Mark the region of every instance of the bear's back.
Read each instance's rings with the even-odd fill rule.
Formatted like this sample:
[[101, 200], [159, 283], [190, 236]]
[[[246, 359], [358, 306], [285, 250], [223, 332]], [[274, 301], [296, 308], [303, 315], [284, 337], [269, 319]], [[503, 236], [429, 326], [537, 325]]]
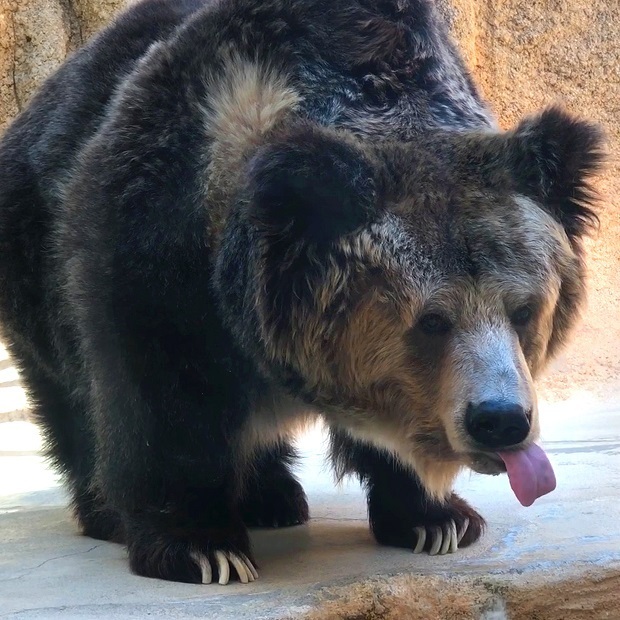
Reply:
[[57, 183], [72, 166], [80, 149], [98, 129], [117, 88], [154, 43], [170, 36], [180, 24], [209, 2], [209, 0], [146, 0], [120, 15], [117, 19], [65, 62], [54, 74], [47, 79], [23, 112], [8, 129], [3, 137], [0, 150], [0, 177], [4, 189], [19, 181], [31, 183], [36, 186], [44, 200], [53, 199]]

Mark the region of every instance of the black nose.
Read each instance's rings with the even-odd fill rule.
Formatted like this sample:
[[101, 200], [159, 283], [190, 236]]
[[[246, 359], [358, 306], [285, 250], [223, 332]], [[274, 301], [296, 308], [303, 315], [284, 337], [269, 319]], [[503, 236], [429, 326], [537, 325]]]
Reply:
[[505, 401], [485, 401], [476, 405], [470, 403], [467, 408], [465, 419], [467, 432], [477, 443], [486, 448], [495, 449], [513, 446], [520, 443], [526, 439], [530, 430], [530, 416], [521, 405]]

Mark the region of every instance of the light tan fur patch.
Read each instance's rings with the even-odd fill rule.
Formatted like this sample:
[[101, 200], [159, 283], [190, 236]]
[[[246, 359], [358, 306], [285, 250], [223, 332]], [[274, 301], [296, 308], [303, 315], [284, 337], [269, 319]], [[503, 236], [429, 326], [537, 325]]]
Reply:
[[226, 217], [232, 194], [239, 186], [239, 177], [249, 156], [264, 140], [267, 135], [292, 112], [296, 109], [300, 101], [300, 96], [288, 83], [286, 79], [276, 68], [232, 54], [224, 61], [224, 70], [206, 77], [208, 100], [201, 108], [204, 118], [205, 132], [210, 144], [207, 154], [205, 195], [209, 195], [215, 239]]

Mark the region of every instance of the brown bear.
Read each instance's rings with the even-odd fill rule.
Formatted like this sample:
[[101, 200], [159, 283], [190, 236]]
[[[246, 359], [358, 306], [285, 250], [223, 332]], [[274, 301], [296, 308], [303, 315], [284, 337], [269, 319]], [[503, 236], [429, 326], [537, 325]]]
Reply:
[[145, 0], [126, 11], [54, 73], [0, 141], [0, 321], [4, 338], [26, 384], [50, 454], [71, 490], [78, 522], [86, 535], [127, 544], [131, 568], [140, 575], [187, 582], [253, 581], [257, 576], [247, 528], [294, 525], [309, 519], [305, 493], [291, 472], [294, 432], [308, 420], [322, 419], [330, 428], [335, 472], [357, 475], [366, 487], [371, 528], [378, 542], [433, 554], [451, 552], [478, 539], [484, 519], [451, 490], [455, 477], [464, 466], [489, 475], [506, 471], [518, 499], [526, 506], [555, 487], [553, 471], [537, 440], [539, 425], [533, 380], [566, 340], [584, 295], [583, 237], [596, 219], [589, 177], [601, 163], [601, 133], [596, 127], [553, 107], [502, 133], [475, 87], [430, 0]]

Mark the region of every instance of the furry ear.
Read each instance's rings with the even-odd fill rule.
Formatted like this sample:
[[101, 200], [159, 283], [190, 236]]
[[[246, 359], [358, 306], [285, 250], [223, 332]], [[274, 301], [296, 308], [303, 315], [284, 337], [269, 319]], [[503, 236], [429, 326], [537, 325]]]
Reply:
[[514, 176], [518, 190], [548, 208], [563, 226], [571, 239], [581, 237], [590, 227], [597, 224], [598, 219], [591, 207], [597, 202], [597, 195], [589, 182], [589, 177], [600, 169], [604, 160], [604, 138], [601, 129], [596, 125], [574, 118], [558, 107], [551, 107], [539, 115], [524, 119], [513, 131], [508, 133], [508, 165]]
[[249, 216], [256, 226], [275, 235], [321, 243], [326, 243], [361, 227], [375, 217], [377, 208], [377, 192], [374, 166], [353, 141], [337, 134], [317, 127], [303, 126], [259, 149], [250, 162], [247, 173], [247, 186], [249, 193]]

